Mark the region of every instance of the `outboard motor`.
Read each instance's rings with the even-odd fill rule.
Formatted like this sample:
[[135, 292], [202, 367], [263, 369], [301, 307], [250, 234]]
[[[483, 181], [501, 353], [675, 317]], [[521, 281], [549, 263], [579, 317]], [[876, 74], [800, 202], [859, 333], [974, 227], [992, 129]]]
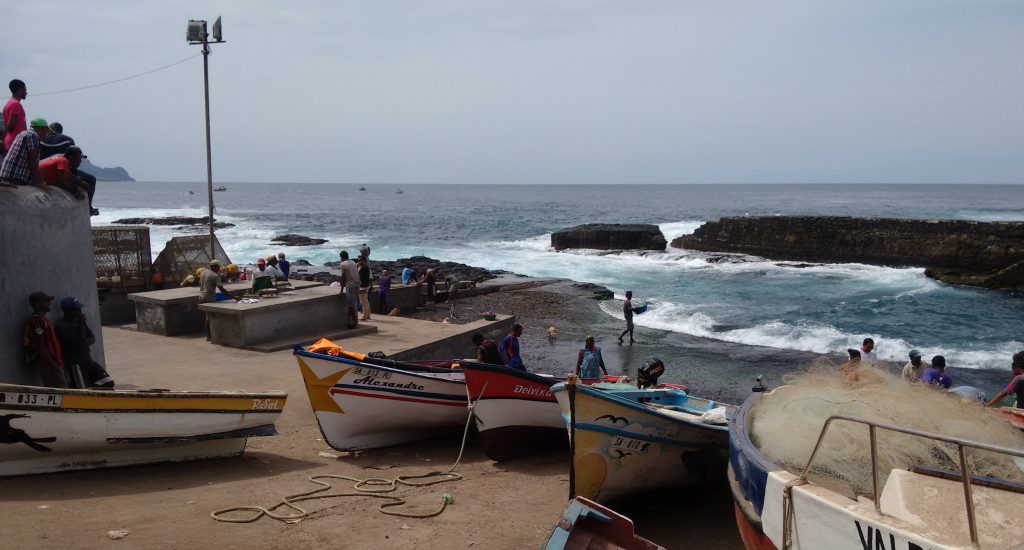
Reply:
[[768, 388], [764, 381], [764, 375], [759, 375], [755, 380], [755, 385], [751, 389], [752, 392], [759, 393], [764, 392], [768, 390]]
[[665, 371], [665, 365], [660, 359], [652, 357], [645, 360], [638, 369], [637, 376], [637, 385], [639, 389], [643, 389], [658, 385], [658, 379]]

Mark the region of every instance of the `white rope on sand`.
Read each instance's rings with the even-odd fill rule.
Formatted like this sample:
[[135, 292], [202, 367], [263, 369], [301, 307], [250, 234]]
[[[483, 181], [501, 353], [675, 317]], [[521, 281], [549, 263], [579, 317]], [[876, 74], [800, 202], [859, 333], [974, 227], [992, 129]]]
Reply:
[[[387, 500], [378, 506], [378, 511], [388, 515], [420, 519], [433, 517], [442, 514], [448, 505], [454, 502], [454, 498], [448, 493], [442, 494], [440, 507], [433, 511], [418, 513], [387, 509], [408, 503], [404, 498], [386, 494], [393, 492], [401, 485], [416, 487], [424, 487], [442, 483], [458, 481], [464, 478], [454, 470], [462, 460], [469, 429], [474, 413], [475, 404], [482, 396], [487, 386], [486, 382], [477, 399], [468, 403], [468, 413], [459, 453], [454, 463], [446, 471], [434, 471], [423, 474], [397, 476], [393, 479], [377, 478], [362, 479], [348, 476], [330, 474], [311, 476], [307, 480], [321, 487], [312, 490], [283, 497], [280, 501], [269, 507], [250, 505], [225, 508], [210, 513], [211, 517], [216, 521], [232, 523], [253, 523], [265, 516], [282, 522], [295, 523], [311, 516], [311, 512], [299, 507], [295, 503], [311, 500], [348, 497], [366, 497]], [[329, 482], [321, 481], [328, 479], [340, 479], [353, 482], [352, 488], [355, 492], [324, 493], [333, 488]], [[283, 508], [289, 509], [295, 513], [278, 513], [274, 511]], [[238, 512], [252, 512], [251, 515], [239, 517]], [[429, 478], [439, 478], [420, 481]]]

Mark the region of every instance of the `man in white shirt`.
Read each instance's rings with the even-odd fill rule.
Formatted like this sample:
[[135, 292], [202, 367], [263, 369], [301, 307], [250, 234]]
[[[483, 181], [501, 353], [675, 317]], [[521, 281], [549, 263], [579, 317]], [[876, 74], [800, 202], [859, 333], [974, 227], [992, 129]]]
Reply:
[[909, 352], [910, 361], [903, 367], [902, 374], [902, 378], [910, 382], [919, 382], [926, 367], [921, 359], [922, 355], [920, 351], [914, 349]]
[[260, 257], [257, 261], [257, 267], [252, 274], [252, 290], [254, 293], [264, 289], [271, 288], [274, 286], [274, 276], [272, 272], [267, 269], [266, 260]]
[[861, 361], [865, 363], [873, 362], [877, 362], [877, 354], [873, 351], [875, 342], [872, 338], [864, 338], [861, 349], [860, 348]]

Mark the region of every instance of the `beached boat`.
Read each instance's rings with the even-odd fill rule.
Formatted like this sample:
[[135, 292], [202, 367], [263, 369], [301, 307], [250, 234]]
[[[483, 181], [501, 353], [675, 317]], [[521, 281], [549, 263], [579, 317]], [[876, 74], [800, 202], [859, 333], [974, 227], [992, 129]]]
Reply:
[[[968, 461], [967, 476], [963, 476], [965, 457], [981, 448], [988, 453], [1024, 457], [1024, 449], [999, 447], [844, 415], [832, 415], [825, 421], [807, 464], [785, 466], [774, 462], [755, 445], [751, 430], [757, 421], [762, 394], [754, 394], [742, 405], [730, 427], [730, 453], [729, 480], [735, 503], [735, 516], [744, 545], [750, 550], [790, 548], [795, 549], [922, 549], [1015, 548], [1024, 543], [1024, 520], [1016, 511], [1024, 508], [1024, 486], [988, 477], [972, 476]], [[842, 437], [824, 438], [829, 429], [844, 423], [870, 433], [870, 472], [873, 488], [868, 495], [842, 481], [850, 472], [827, 470], [830, 476], [812, 473], [820, 448], [838, 443], [849, 449], [849, 441]], [[957, 473], [928, 467], [894, 468], [887, 474], [876, 464], [876, 456], [883, 448], [874, 442], [885, 433], [906, 434], [933, 444], [944, 444], [956, 447], [960, 465]]]
[[218, 392], [195, 392], [57, 389], [22, 385], [0, 384], [0, 476], [40, 473], [233, 456], [242, 454], [248, 436], [276, 435], [274, 424], [286, 404], [287, 394], [282, 392], [249, 393], [240, 391]]
[[[549, 387], [564, 380], [550, 375], [530, 373], [522, 370], [496, 365], [472, 362], [462, 362], [468, 396], [474, 403], [474, 419], [486, 454], [495, 461], [502, 461], [543, 452], [568, 448], [565, 426], [558, 404]], [[601, 379], [581, 380], [584, 384], [602, 381], [615, 381], [616, 377], [606, 377]]]
[[333, 449], [348, 451], [382, 447], [431, 438], [449, 431], [456, 430], [466, 422], [468, 401], [463, 371], [449, 362], [412, 363], [373, 358], [357, 353], [342, 351], [337, 355], [309, 352], [296, 344], [294, 351], [315, 416], [325, 439]]
[[635, 534], [632, 520], [583, 497], [577, 497], [570, 502], [542, 548], [544, 550], [665, 550], [660, 546]]
[[[626, 384], [597, 383], [592, 386], [576, 385], [574, 402], [575, 424], [575, 447], [573, 461], [575, 476], [575, 494], [602, 502], [624, 495], [653, 489], [711, 481], [724, 476], [728, 453], [727, 423], [736, 410], [735, 406], [690, 396], [683, 390], [671, 387], [639, 389]], [[569, 385], [561, 382], [551, 388], [559, 403], [564, 422], [572, 431]]]

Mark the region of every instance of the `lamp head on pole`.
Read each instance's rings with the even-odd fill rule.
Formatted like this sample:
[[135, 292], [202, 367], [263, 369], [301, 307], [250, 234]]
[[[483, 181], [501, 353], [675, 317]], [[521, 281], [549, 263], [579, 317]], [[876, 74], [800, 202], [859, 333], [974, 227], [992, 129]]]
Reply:
[[201, 44], [206, 42], [208, 36], [206, 29], [207, 22], [204, 20], [189, 20], [187, 28], [186, 37], [188, 44]]
[[222, 33], [222, 21], [220, 16], [218, 16], [213, 25], [212, 30], [213, 42], [223, 42]]

